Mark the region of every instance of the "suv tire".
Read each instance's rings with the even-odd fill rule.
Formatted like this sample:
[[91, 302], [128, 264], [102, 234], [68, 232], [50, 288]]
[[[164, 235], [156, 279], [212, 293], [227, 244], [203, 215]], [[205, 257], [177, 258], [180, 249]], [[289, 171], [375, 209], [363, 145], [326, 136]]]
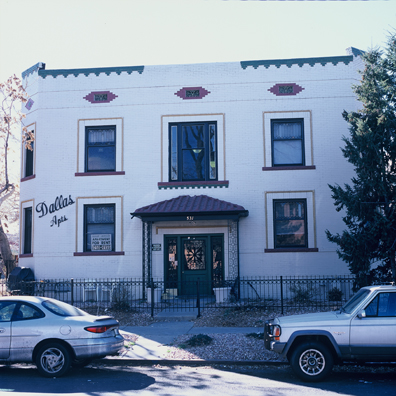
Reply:
[[333, 356], [327, 347], [323, 344], [319, 342], [306, 342], [297, 346], [292, 353], [289, 362], [295, 374], [305, 381], [314, 382], [323, 380], [330, 372], [333, 366]]

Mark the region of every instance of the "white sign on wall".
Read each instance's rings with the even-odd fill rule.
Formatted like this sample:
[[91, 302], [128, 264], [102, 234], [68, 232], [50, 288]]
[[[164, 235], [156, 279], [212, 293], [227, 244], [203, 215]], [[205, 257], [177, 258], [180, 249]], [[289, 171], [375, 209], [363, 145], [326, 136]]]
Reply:
[[92, 234], [91, 237], [91, 251], [112, 251], [111, 234]]

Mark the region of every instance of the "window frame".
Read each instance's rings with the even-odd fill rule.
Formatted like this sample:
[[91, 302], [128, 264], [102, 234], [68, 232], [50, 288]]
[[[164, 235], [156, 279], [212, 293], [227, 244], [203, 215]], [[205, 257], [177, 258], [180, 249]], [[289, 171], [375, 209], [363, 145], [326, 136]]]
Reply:
[[24, 222], [23, 237], [23, 254], [32, 254], [32, 239], [33, 217], [33, 211], [32, 207], [27, 207], [23, 209]]
[[32, 151], [25, 147], [25, 143], [22, 143], [22, 148], [21, 159], [22, 157], [21, 166], [21, 182], [23, 182], [35, 178], [35, 162], [36, 152], [35, 148], [36, 140], [36, 122], [27, 126], [27, 131], [34, 134], [35, 140], [31, 143]]
[[[76, 197], [76, 220], [75, 218], [76, 225], [75, 250], [72, 256], [104, 256], [125, 255], [123, 248], [123, 196], [98, 196], [96, 197]], [[115, 208], [115, 224], [114, 245], [114, 251], [85, 251], [85, 236], [84, 207], [87, 205], [95, 205], [104, 206], [102, 205], [114, 204]]]
[[[305, 198], [300, 199], [273, 199], [273, 217], [274, 225], [273, 229], [274, 233], [274, 249], [286, 249], [290, 248], [297, 249], [303, 249], [308, 248], [308, 238], [307, 215], [307, 203]], [[282, 203], [302, 203], [304, 211], [303, 219], [304, 223], [304, 238], [305, 242], [303, 246], [295, 244], [287, 244], [278, 246], [277, 241], [277, 221], [279, 222], [281, 220], [277, 220], [276, 214], [276, 205]]]
[[[218, 181], [218, 142], [217, 121], [189, 121], [187, 122], [172, 122], [168, 124], [169, 131], [168, 134], [169, 149], [168, 158], [168, 167], [169, 171], [168, 176], [168, 182], [178, 183], [179, 182], [211, 182]], [[193, 178], [184, 178], [184, 171], [183, 173], [184, 166], [183, 153], [188, 150], [183, 147], [183, 126], [202, 125], [204, 128], [204, 156], [203, 161], [205, 165], [205, 171], [203, 179]], [[210, 128], [214, 125], [215, 131], [215, 173], [215, 177], [210, 176], [211, 151], [210, 148]], [[176, 130], [176, 155], [177, 177], [173, 178], [172, 172], [173, 158], [174, 160], [173, 151], [173, 144], [175, 140], [173, 134]]]
[[[298, 166], [305, 166], [305, 150], [304, 127], [304, 118], [286, 118], [284, 119], [280, 118], [278, 119], [271, 119], [271, 151], [272, 153], [271, 158], [273, 167]], [[275, 164], [275, 142], [285, 142], [288, 141], [301, 141], [301, 162], [291, 162], [279, 163]], [[283, 124], [281, 123], [294, 124], [300, 124], [301, 130], [301, 139], [274, 139], [274, 126], [277, 124]]]
[[[265, 191], [264, 195], [265, 205], [265, 242], [264, 253], [273, 253], [314, 252], [318, 252], [319, 250], [317, 246], [317, 234], [315, 200], [315, 190], [302, 190], [298, 191]], [[306, 247], [275, 247], [275, 228], [274, 201], [293, 201], [291, 200], [299, 201], [306, 200], [306, 205], [305, 212], [306, 220], [305, 224], [306, 230]]]
[[[84, 207], [84, 252], [90, 253], [109, 252], [115, 252], [116, 228], [116, 210], [114, 202], [113, 204], [105, 203], [107, 204], [85, 204]], [[113, 226], [112, 238], [111, 245], [111, 250], [101, 251], [94, 252], [91, 247], [90, 251], [88, 248], [88, 227], [89, 225], [87, 221], [87, 212], [89, 208], [93, 208], [93, 207], [97, 208], [104, 207], [109, 207], [113, 208], [114, 223], [91, 223], [94, 224], [112, 224]]]
[[[101, 176], [125, 175], [124, 166], [124, 149], [123, 145], [124, 121], [122, 117], [116, 117], [112, 118], [84, 119], [78, 120], [77, 139], [77, 171], [75, 172], [75, 176], [79, 177], [88, 176], [86, 177]], [[115, 153], [115, 170], [111, 171], [103, 170], [97, 170], [87, 171], [87, 129], [104, 128], [108, 128], [111, 127], [115, 127], [115, 137], [114, 141]]]
[[[21, 222], [20, 223], [20, 245], [19, 249], [20, 253], [19, 257], [22, 258], [29, 257], [33, 257], [34, 241], [34, 200], [28, 200], [20, 203]], [[30, 224], [28, 224], [28, 229], [26, 229], [26, 210], [30, 210], [31, 214], [30, 220]], [[27, 249], [26, 242], [29, 242], [30, 246], [30, 249]], [[26, 234], [29, 233], [29, 235]]]
[[[116, 125], [111, 125], [107, 126], [86, 126], [85, 129], [85, 173], [108, 172], [116, 172], [116, 163], [117, 153], [116, 146], [117, 148], [116, 142], [117, 138], [116, 137]], [[112, 168], [105, 169], [97, 169], [89, 170], [89, 154], [90, 148], [94, 148], [97, 147], [114, 147], [114, 163]], [[114, 132], [114, 139], [112, 143], [108, 143], [102, 144], [103, 143], [93, 144], [89, 144], [89, 132], [93, 130], [99, 130], [104, 129], [112, 129]]]
[[[293, 110], [289, 111], [263, 111], [263, 157], [264, 161], [262, 171], [290, 171], [315, 170], [316, 166], [314, 164], [313, 139], [313, 131], [312, 110]], [[304, 161], [304, 165], [293, 165], [273, 166], [272, 130], [271, 121], [293, 120], [294, 119], [303, 119], [303, 128], [304, 140], [303, 145]]]

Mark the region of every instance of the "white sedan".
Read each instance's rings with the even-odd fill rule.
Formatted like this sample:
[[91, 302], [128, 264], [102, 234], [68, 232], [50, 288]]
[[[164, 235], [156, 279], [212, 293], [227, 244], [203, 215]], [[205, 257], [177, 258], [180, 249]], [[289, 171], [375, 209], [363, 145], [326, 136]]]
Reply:
[[87, 364], [93, 359], [116, 354], [123, 346], [123, 338], [119, 333], [119, 322], [109, 316], [94, 316], [66, 303], [53, 299], [41, 297], [10, 296], [8, 297], [0, 297], [0, 363], [34, 362], [42, 375], [49, 377], [58, 377], [66, 373], [72, 365], [83, 366]]

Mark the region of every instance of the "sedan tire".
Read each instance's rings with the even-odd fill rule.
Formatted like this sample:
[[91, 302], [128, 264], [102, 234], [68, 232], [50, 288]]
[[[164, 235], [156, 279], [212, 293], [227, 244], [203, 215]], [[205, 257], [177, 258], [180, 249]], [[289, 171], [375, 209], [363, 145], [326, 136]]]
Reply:
[[48, 377], [59, 377], [65, 374], [70, 368], [71, 362], [70, 354], [66, 347], [59, 343], [54, 342], [52, 343], [48, 343], [42, 346], [38, 351], [36, 358], [36, 365], [41, 375]]
[[333, 356], [327, 347], [321, 343], [317, 342], [308, 342], [297, 346], [291, 354], [290, 363], [295, 374], [305, 381], [314, 382], [323, 380], [330, 372], [333, 366]]

